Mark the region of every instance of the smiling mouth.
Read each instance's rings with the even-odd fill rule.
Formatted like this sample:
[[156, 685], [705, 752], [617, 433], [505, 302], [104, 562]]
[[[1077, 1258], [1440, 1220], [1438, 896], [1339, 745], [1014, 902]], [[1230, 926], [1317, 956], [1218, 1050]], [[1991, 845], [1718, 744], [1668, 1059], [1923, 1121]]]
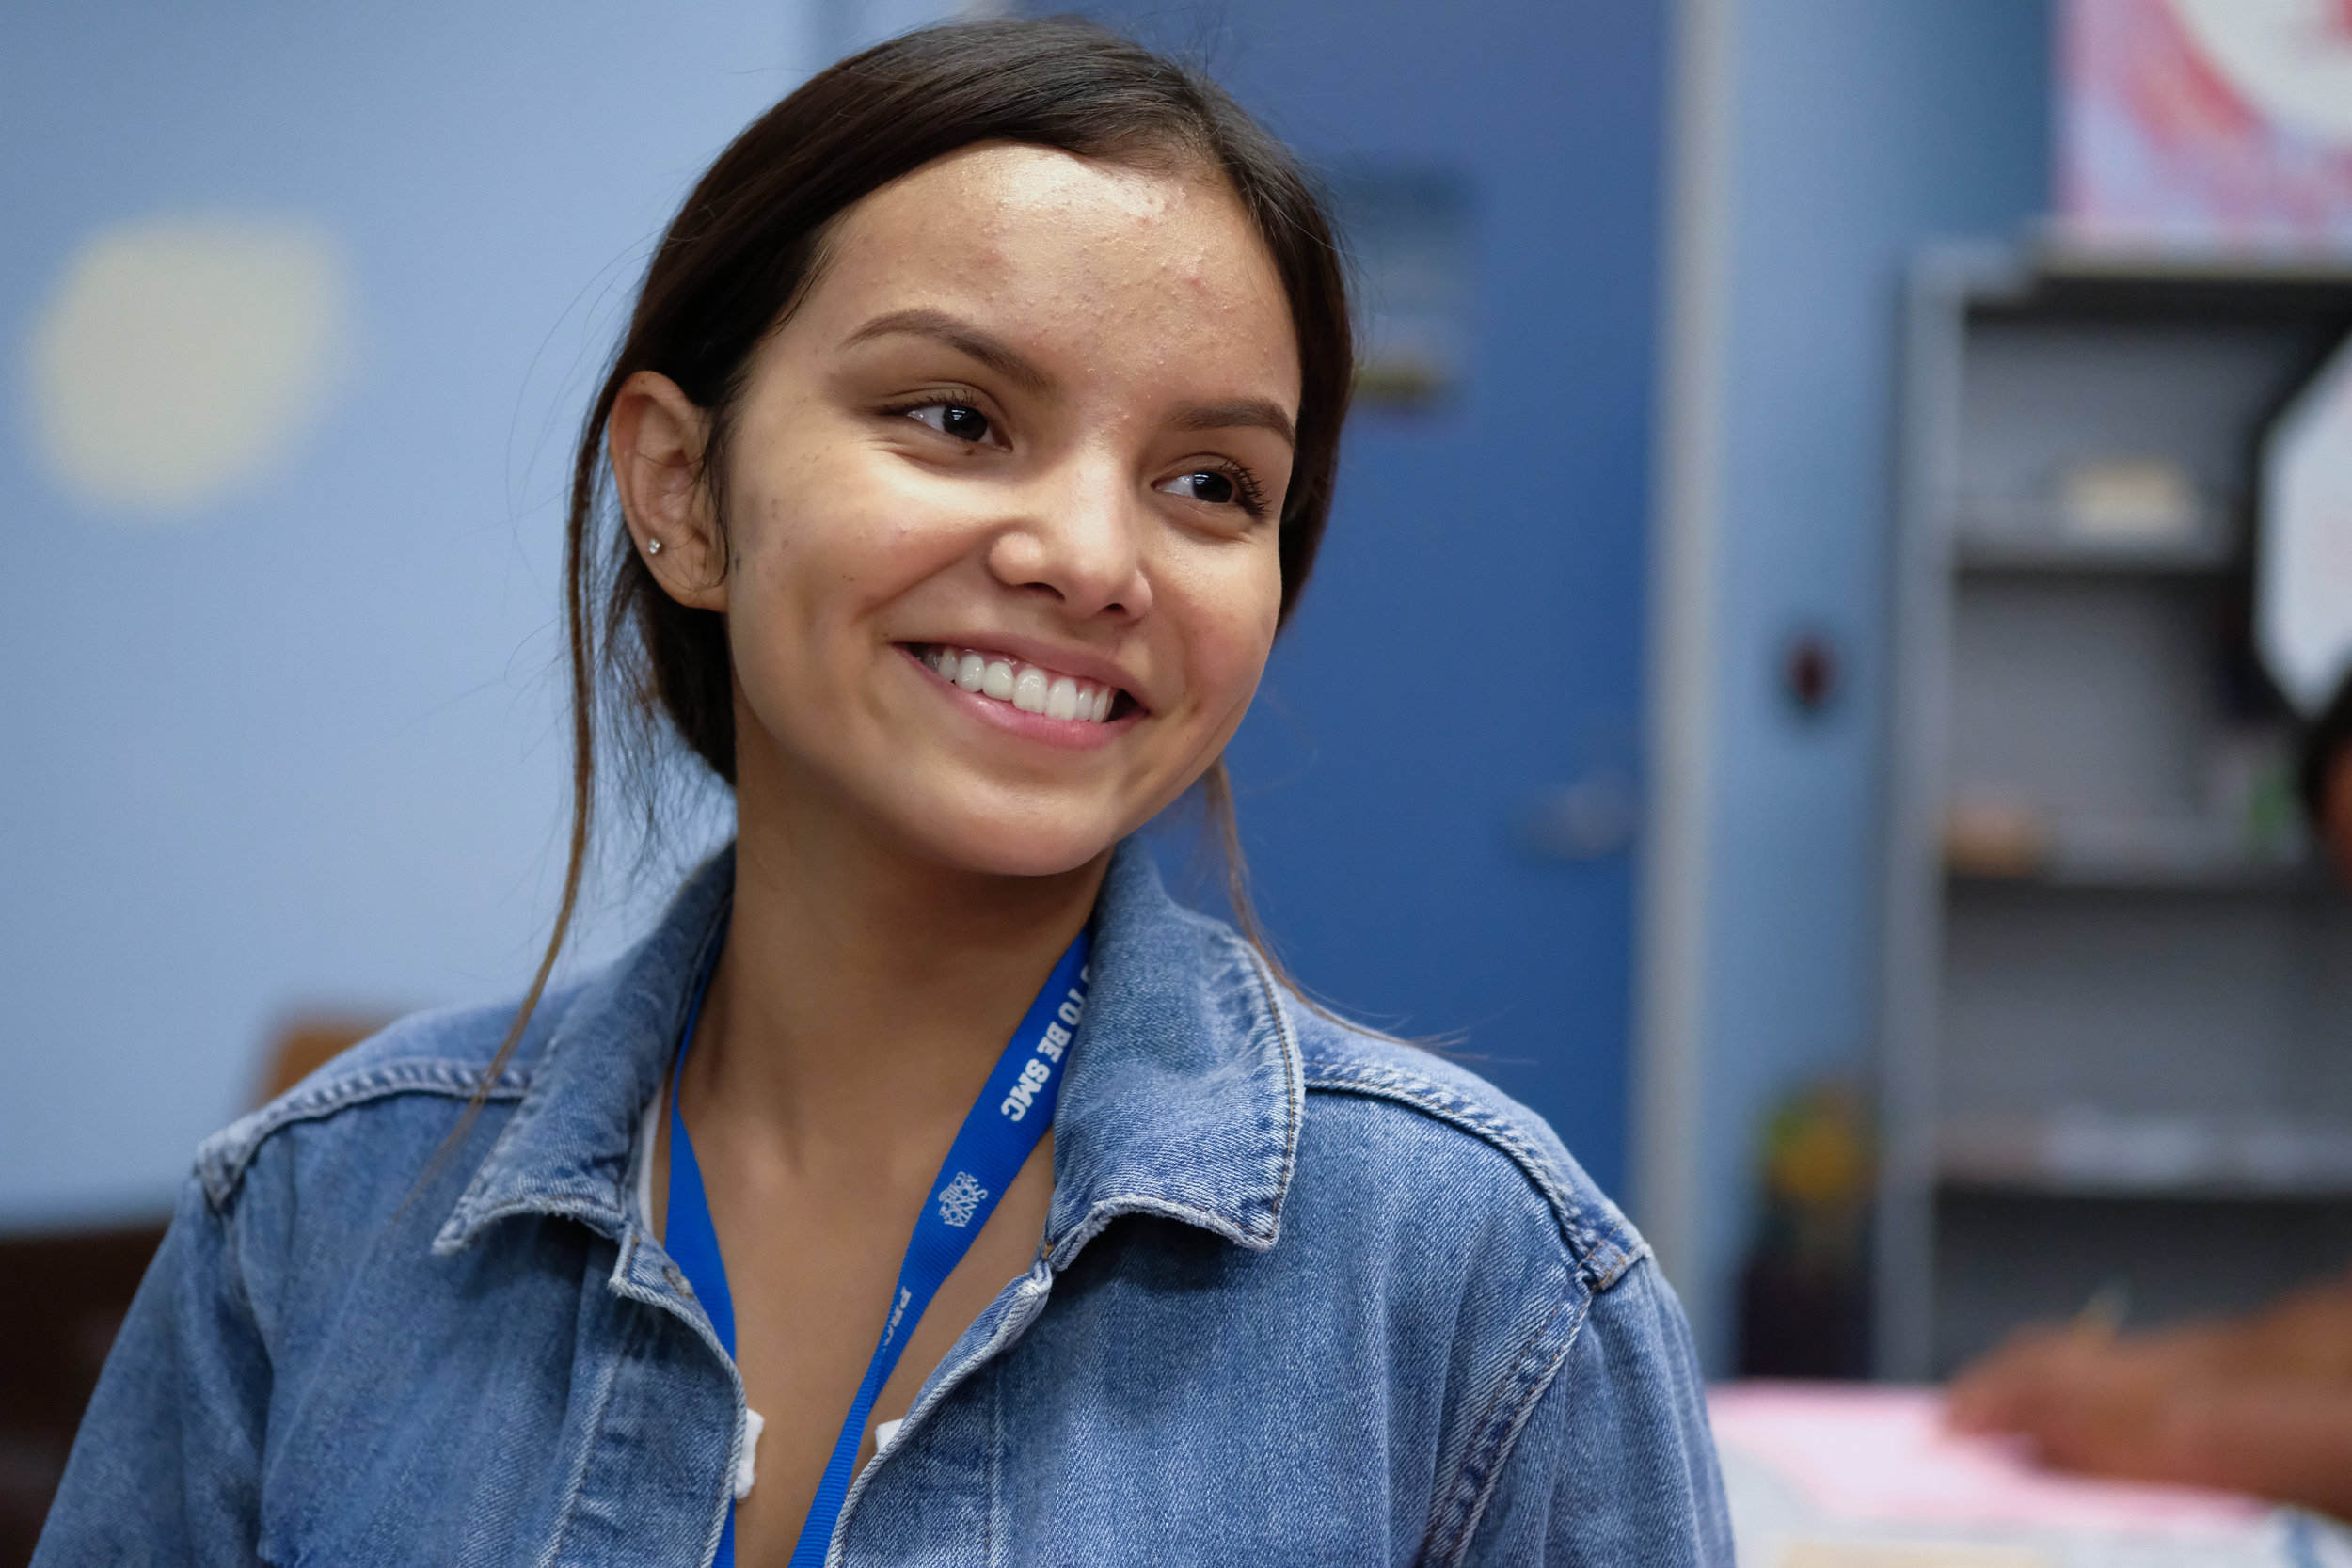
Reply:
[[1120, 707], [1123, 693], [1118, 688], [1083, 681], [1044, 668], [980, 651], [940, 644], [913, 644], [915, 657], [942, 677], [965, 690], [1048, 719], [1094, 723], [1105, 723]]

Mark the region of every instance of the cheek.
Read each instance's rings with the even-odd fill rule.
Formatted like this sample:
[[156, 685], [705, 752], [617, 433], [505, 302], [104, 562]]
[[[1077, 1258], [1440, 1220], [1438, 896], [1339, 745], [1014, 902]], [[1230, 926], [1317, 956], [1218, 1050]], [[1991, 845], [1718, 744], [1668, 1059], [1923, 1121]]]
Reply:
[[1280, 602], [1279, 562], [1270, 547], [1243, 570], [1203, 574], [1204, 579], [1187, 585], [1193, 666], [1208, 706], [1220, 712], [1248, 699], [1263, 673], [1274, 641]]
[[803, 634], [856, 614], [930, 573], [957, 547], [951, 531], [927, 512], [921, 497], [891, 483], [887, 471], [861, 444], [844, 439], [820, 450], [777, 454], [739, 487], [737, 514], [730, 518], [730, 547], [743, 588], [757, 603], [745, 607], [755, 617], [786, 611]]

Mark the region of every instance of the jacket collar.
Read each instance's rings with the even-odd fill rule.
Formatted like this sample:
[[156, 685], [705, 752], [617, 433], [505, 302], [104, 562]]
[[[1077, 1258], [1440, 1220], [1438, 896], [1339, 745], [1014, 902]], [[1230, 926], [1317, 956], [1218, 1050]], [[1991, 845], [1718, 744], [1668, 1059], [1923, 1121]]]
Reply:
[[[1118, 847], [1098, 901], [1088, 1009], [1071, 1051], [1054, 1129], [1056, 1188], [1044, 1241], [1057, 1270], [1120, 1213], [1151, 1213], [1193, 1224], [1253, 1250], [1274, 1245], [1298, 1143], [1304, 1078], [1292, 1025], [1267, 970], [1229, 927], [1179, 906], [1166, 892], [1150, 853], [1133, 838]], [[735, 858], [730, 845], [691, 876], [650, 935], [572, 997], [541, 1052], [521, 1102], [435, 1241], [436, 1252], [457, 1252], [497, 1220], [526, 1213], [572, 1217], [620, 1242], [638, 1228], [628, 1196], [640, 1114], [660, 1088], [700, 964], [732, 900]]]

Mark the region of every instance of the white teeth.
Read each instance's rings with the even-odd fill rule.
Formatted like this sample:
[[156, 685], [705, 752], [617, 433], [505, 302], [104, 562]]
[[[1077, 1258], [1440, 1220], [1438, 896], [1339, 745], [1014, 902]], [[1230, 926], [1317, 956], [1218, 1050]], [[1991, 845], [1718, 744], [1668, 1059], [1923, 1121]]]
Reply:
[[922, 661], [944, 678], [967, 691], [976, 691], [1051, 720], [1105, 722], [1118, 699], [1118, 688], [1087, 683], [1037, 667], [935, 643], [921, 653]]

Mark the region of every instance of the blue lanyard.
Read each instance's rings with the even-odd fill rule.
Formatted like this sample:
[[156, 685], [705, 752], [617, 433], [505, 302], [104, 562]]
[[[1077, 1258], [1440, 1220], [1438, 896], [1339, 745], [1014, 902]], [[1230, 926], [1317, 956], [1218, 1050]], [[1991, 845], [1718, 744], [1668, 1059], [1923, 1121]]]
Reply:
[[[822, 1568], [872, 1408], [920, 1318], [1050, 1126], [1057, 1104], [1064, 1053], [1082, 1016], [1089, 979], [1090, 932], [1083, 929], [1063, 955], [1018, 1026], [945, 1158], [904, 1258], [887, 1321], [829, 1461], [791, 1559], [792, 1568]], [[723, 942], [723, 933], [698, 978], [674, 1065], [670, 1111], [670, 1177], [665, 1247], [701, 1301], [719, 1341], [731, 1357], [735, 1352], [735, 1322], [725, 1271], [699, 1168], [675, 1093], [698, 1013]], [[713, 1568], [734, 1568], [734, 1513], [730, 1507]]]

